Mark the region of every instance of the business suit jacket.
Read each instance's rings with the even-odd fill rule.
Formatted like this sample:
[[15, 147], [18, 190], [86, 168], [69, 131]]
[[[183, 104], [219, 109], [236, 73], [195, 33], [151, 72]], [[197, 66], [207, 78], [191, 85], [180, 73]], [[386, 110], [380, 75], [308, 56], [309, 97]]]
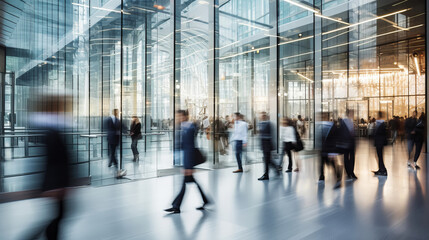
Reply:
[[345, 121], [352, 121], [349, 119], [342, 119], [340, 125], [339, 129], [337, 129], [337, 147], [339, 147], [342, 149], [353, 149], [355, 146], [355, 140], [354, 136], [350, 131]]
[[105, 128], [107, 132], [107, 140], [109, 144], [114, 145], [118, 145], [120, 140], [120, 134], [121, 124], [119, 119], [117, 118], [115, 118], [115, 122], [114, 123], [112, 117], [108, 117], [105, 121]]
[[191, 122], [183, 122], [181, 125], [181, 134], [180, 138], [181, 142], [181, 148], [183, 152], [183, 157], [184, 157], [183, 161], [185, 170], [186, 169], [193, 169], [195, 160], [194, 158], [195, 154], [195, 141], [196, 129], [195, 125]]
[[378, 122], [376, 123], [376, 127], [374, 135], [374, 146], [383, 146], [387, 144], [386, 124], [384, 121], [382, 122]]
[[43, 185], [43, 190], [46, 191], [62, 188], [68, 187], [70, 184], [70, 177], [71, 179], [69, 160], [69, 154], [67, 150], [67, 145], [66, 145], [64, 136], [61, 136], [60, 131], [52, 127], [53, 128], [48, 128], [46, 134], [43, 139], [46, 146], [46, 165], [44, 178]]
[[272, 124], [268, 121], [263, 121], [259, 123], [259, 139], [260, 137], [262, 151], [266, 152], [269, 151], [273, 150], [273, 146], [272, 139], [273, 139], [272, 132]]
[[329, 153], [338, 153], [340, 152], [336, 145], [338, 138], [338, 129], [335, 123], [323, 122], [322, 123], [322, 130], [321, 128], [322, 134], [322, 147], [321, 152], [322, 156], [328, 156]]

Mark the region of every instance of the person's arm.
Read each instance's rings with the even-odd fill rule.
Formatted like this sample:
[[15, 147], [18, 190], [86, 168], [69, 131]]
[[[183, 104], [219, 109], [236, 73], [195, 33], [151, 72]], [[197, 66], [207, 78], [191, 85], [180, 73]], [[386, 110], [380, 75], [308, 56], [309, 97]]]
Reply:
[[244, 122], [243, 127], [244, 125], [243, 134], [243, 146], [246, 147], [247, 145], [247, 141], [248, 135], [247, 131], [248, 133], [248, 124]]

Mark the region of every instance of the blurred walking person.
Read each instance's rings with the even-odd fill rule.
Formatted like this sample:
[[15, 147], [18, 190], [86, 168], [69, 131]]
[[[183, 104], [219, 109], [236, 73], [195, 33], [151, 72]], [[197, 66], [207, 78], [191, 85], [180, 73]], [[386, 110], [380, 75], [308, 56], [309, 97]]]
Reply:
[[121, 123], [119, 119], [119, 110], [115, 108], [112, 112], [112, 115], [105, 120], [105, 127], [107, 131], [107, 138], [109, 150], [109, 162], [108, 167], [114, 166], [116, 169], [116, 177], [119, 178], [125, 175], [126, 171], [118, 169], [118, 163], [116, 151], [120, 141], [121, 129]]
[[273, 128], [272, 124], [268, 119], [267, 113], [265, 112], [261, 112], [260, 116], [259, 131], [259, 136], [260, 140], [261, 148], [263, 152], [263, 157], [265, 165], [265, 171], [263, 175], [257, 180], [269, 180], [269, 167], [272, 166], [279, 176], [279, 171], [278, 167], [273, 161], [271, 156], [271, 152], [273, 149]]
[[416, 169], [420, 169], [420, 168], [417, 164], [417, 162], [421, 153], [422, 148], [425, 138], [425, 127], [426, 119], [425, 114], [423, 111], [417, 122], [413, 132], [414, 132], [415, 150], [413, 165], [412, 166]]
[[238, 112], [234, 113], [234, 131], [230, 141], [234, 141], [235, 151], [236, 160], [238, 165], [238, 169], [232, 172], [235, 173], [239, 173], [243, 172], [242, 161], [242, 157], [243, 147], [247, 147], [247, 137], [248, 125], [243, 119], [242, 115]]
[[324, 170], [324, 166], [327, 165], [333, 168], [335, 175], [336, 179], [336, 183], [334, 188], [338, 188], [341, 186], [342, 172], [339, 167], [336, 163], [336, 159], [338, 155], [338, 150], [336, 147], [336, 143], [338, 139], [337, 127], [333, 121], [329, 121], [329, 113], [323, 111], [321, 118], [322, 121], [318, 123], [318, 129], [321, 133], [322, 138], [321, 161], [319, 182], [324, 182], [325, 180]]
[[417, 122], [417, 111], [413, 111], [413, 115], [405, 120], [405, 132], [407, 141], [408, 159], [408, 166], [411, 166], [412, 157], [412, 153], [414, 148], [415, 142], [415, 130], [414, 132]]
[[383, 154], [384, 146], [387, 145], [387, 141], [386, 124], [384, 120], [383, 121], [384, 113], [380, 111], [378, 113], [378, 117], [376, 121], [376, 126], [374, 132], [374, 145], [376, 148], [377, 155], [378, 159], [378, 170], [372, 172], [376, 175], [383, 176], [387, 176], [387, 171], [384, 163]]
[[133, 116], [132, 118], [132, 122], [130, 128], [130, 135], [132, 140], [131, 147], [133, 153], [134, 159], [133, 157], [133, 162], [135, 162], [139, 161], [138, 141], [143, 138], [142, 137], [141, 128], [141, 124], [138, 117], [137, 116]]
[[354, 125], [353, 121], [354, 117], [354, 111], [348, 108], [347, 113], [347, 117], [342, 119], [340, 123], [339, 136], [339, 141], [337, 142], [337, 146], [341, 151], [344, 155], [344, 165], [348, 179], [356, 180], [357, 178], [354, 172], [355, 162], [355, 149], [356, 149]]
[[188, 120], [188, 112], [184, 110], [178, 110], [176, 115], [181, 123], [180, 142], [183, 153], [184, 179], [181, 190], [177, 196], [172, 203], [172, 207], [164, 210], [164, 211], [174, 213], [180, 213], [180, 207], [185, 193], [186, 187], [186, 183], [195, 183], [201, 195], [203, 201], [203, 205], [196, 210], [204, 210], [205, 206], [210, 203], [209, 201], [199, 185], [193, 177], [194, 167], [196, 163], [196, 155], [195, 138], [197, 134], [195, 124], [189, 121]]
[[72, 97], [60, 94], [53, 94], [48, 97], [43, 96], [44, 100], [38, 99], [34, 100], [36, 107], [32, 120], [37, 128], [45, 130], [45, 134], [43, 140], [46, 155], [45, 162], [45, 171], [42, 189], [42, 197], [48, 197], [53, 201], [54, 207], [55, 217], [48, 223], [46, 229], [44, 226], [26, 235], [23, 239], [39, 239], [40, 235], [44, 232], [48, 240], [56, 239], [60, 239], [60, 229], [61, 223], [66, 213], [66, 198], [68, 194], [67, 188], [71, 186], [71, 177], [70, 158], [65, 136], [62, 134], [65, 129], [68, 122], [67, 118], [68, 114], [67, 110], [71, 109], [70, 106]]
[[287, 172], [292, 172], [293, 163], [292, 152], [293, 148], [294, 150], [294, 144], [296, 144], [296, 132], [293, 126], [293, 121], [289, 118], [284, 118], [282, 121], [282, 125], [280, 128], [280, 138], [282, 142], [282, 151], [280, 157], [280, 161], [279, 168], [281, 169], [283, 165], [283, 160], [286, 153], [288, 157], [288, 167], [286, 171]]

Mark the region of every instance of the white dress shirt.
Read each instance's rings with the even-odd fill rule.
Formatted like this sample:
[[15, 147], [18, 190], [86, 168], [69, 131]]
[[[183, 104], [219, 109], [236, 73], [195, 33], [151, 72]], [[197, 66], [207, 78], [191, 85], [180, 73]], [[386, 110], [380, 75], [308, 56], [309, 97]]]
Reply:
[[247, 138], [248, 124], [245, 122], [240, 120], [236, 120], [234, 124], [234, 131], [232, 136], [231, 141], [243, 141], [243, 145], [247, 143]]
[[280, 129], [280, 139], [284, 142], [290, 142], [295, 143], [296, 141], [295, 129], [291, 126], [281, 126]]

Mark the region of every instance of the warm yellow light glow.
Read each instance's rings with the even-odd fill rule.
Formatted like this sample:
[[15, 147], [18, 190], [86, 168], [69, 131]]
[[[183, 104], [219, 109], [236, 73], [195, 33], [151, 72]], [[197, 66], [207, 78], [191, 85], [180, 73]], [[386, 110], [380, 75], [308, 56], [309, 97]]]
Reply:
[[311, 82], [311, 83], [315, 82], [313, 80], [309, 78], [298, 72], [296, 72], [297, 75]]
[[416, 67], [417, 75], [420, 76], [421, 75], [420, 70], [418, 59], [415, 55], [414, 58], [414, 62]]

